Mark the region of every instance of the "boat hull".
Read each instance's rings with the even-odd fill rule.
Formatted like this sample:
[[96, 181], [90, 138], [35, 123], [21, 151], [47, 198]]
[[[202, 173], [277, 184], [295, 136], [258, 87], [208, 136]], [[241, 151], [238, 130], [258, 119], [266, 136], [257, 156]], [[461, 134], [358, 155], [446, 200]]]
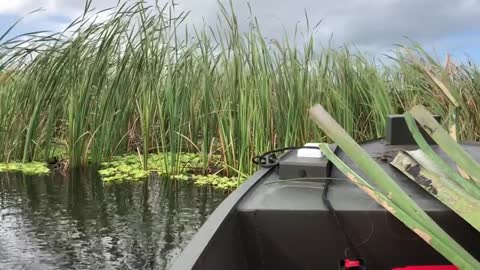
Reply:
[[[261, 169], [229, 196], [211, 216], [179, 257], [172, 269], [176, 270], [185, 269], [260, 269], [264, 270], [301, 269], [339, 269], [340, 260], [359, 257], [365, 261], [368, 269], [390, 269], [412, 265], [445, 265], [450, 263], [424, 241], [352, 183], [339, 171], [333, 166], [328, 173], [328, 179], [309, 179], [308, 171], [302, 179], [283, 179], [277, 167], [270, 169]], [[386, 144], [382, 139], [362, 144], [362, 148], [370, 154], [377, 162], [412, 198], [429, 215], [449, 234], [470, 253], [480, 261], [480, 234], [469, 224], [419, 186], [389, 164], [398, 149], [410, 150], [416, 147], [411, 145], [402, 146]], [[476, 159], [480, 162], [480, 144], [463, 144], [464, 148]], [[363, 177], [362, 171], [338, 148], [335, 154]], [[322, 197], [326, 184], [329, 183], [327, 198], [334, 209], [337, 219], [332, 214]], [[435, 144], [432, 148], [441, 156], [446, 156]], [[346, 234], [352, 239], [353, 247], [346, 242]], [[294, 150], [283, 157], [291, 159], [288, 155], [295, 155]]]

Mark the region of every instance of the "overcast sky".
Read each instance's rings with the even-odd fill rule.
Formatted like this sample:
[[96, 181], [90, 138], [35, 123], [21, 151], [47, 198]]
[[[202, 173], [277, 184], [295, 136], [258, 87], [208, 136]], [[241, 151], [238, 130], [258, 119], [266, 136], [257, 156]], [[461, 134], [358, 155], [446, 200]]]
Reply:
[[[469, 57], [480, 64], [480, 51], [478, 47], [480, 41], [480, 0], [316, 0], [249, 0], [254, 14], [259, 20], [264, 36], [271, 38], [280, 38], [286, 32], [292, 34], [296, 25], [304, 32], [306, 28], [305, 11], [307, 11], [311, 27], [320, 20], [324, 20], [314, 32], [317, 41], [327, 44], [332, 34], [334, 42], [338, 44], [347, 43], [352, 44], [375, 55], [383, 53], [392, 48], [394, 44], [407, 42], [406, 37], [419, 42], [430, 51], [436, 51], [441, 58], [447, 51], [458, 58]], [[81, 13], [84, 7], [84, 0], [0, 0], [0, 33], [15, 20], [38, 8], [45, 10], [30, 16], [17, 27], [16, 32], [30, 31], [39, 29], [60, 30]], [[218, 12], [217, 0], [176, 0], [179, 9], [190, 10], [190, 22], [198, 24], [204, 21], [208, 24], [215, 24]], [[234, 0], [237, 14], [243, 28], [248, 26], [249, 11], [245, 0]], [[94, 6], [100, 9], [114, 5], [118, 0], [94, 0]]]

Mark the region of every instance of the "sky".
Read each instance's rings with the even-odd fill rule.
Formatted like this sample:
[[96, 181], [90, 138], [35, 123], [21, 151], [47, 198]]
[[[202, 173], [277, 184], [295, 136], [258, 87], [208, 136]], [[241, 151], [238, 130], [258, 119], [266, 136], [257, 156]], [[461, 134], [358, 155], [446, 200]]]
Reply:
[[[480, 63], [480, 28], [480, 0], [314, 0], [234, 0], [234, 6], [242, 29], [248, 29], [250, 14], [248, 1], [254, 16], [258, 18], [264, 37], [271, 39], [281, 39], [285, 34], [292, 36], [296, 27], [303, 33], [307, 32], [305, 13], [308, 14], [311, 29], [321, 20], [317, 28], [310, 30], [320, 45], [337, 44], [350, 44], [375, 56], [384, 54], [400, 43], [407, 44], [409, 39], [418, 42], [426, 49], [443, 59], [447, 53], [462, 61], [467, 59], [476, 63]], [[15, 33], [43, 30], [59, 31], [84, 11], [84, 0], [0, 0], [0, 34], [19, 18], [25, 17], [15, 29]], [[202, 24], [213, 25], [217, 24], [218, 6], [217, 0], [175, 0], [178, 10], [190, 11], [188, 22], [197, 25]], [[93, 0], [93, 6], [98, 10], [115, 5], [118, 0]], [[33, 14], [27, 15], [37, 9], [43, 9]], [[156, 0], [145, 0], [150, 3]]]

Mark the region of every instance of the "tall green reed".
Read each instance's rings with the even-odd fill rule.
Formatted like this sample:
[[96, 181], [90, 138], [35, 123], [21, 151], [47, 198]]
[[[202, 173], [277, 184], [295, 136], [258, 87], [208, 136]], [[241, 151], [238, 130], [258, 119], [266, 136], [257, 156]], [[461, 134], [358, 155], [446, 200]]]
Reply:
[[25, 58], [28, 53], [21, 38], [0, 49], [0, 160], [51, 160], [64, 151], [71, 167], [77, 167], [100, 162], [128, 152], [137, 152], [144, 165], [148, 168], [148, 155], [155, 152], [166, 154], [165, 164], [174, 175], [181, 165], [178, 156], [183, 152], [199, 152], [203, 158], [204, 172], [209, 172], [212, 154], [219, 154], [223, 163], [223, 173], [234, 175], [250, 174], [255, 168], [250, 161], [253, 155], [273, 148], [327, 140], [323, 133], [316, 131], [308, 117], [307, 110], [312, 104], [320, 102], [356, 141], [382, 137], [386, 114], [401, 113], [415, 104], [423, 104], [442, 117], [448, 115], [448, 101], [428, 73], [432, 73], [448, 87], [459, 103], [460, 138], [474, 140], [480, 139], [479, 96], [480, 69], [468, 63], [448, 69], [415, 44], [399, 49], [391, 62], [384, 64], [359, 51], [351, 51], [347, 46], [339, 49], [319, 48], [315, 39], [309, 35], [300, 43], [287, 36], [284, 40], [265, 40], [260, 26], [253, 18], [251, 30], [240, 31], [239, 20], [231, 6], [220, 6], [219, 27], [192, 27], [185, 24], [186, 13], [176, 13], [174, 6], [149, 6], [141, 2], [128, 1], [96, 15], [87, 5], [84, 13], [64, 31], [56, 34], [33, 34], [27, 45], [35, 49], [35, 57]]

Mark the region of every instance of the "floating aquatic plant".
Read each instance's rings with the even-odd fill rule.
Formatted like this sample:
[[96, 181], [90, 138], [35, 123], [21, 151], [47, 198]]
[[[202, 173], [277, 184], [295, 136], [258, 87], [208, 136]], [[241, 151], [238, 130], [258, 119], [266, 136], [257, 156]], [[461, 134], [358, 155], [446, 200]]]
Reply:
[[46, 163], [37, 162], [25, 163], [20, 163], [15, 162], [11, 163], [0, 163], [0, 173], [5, 172], [19, 172], [23, 173], [27, 175], [39, 175], [46, 174], [50, 173], [50, 169], [48, 167]]
[[224, 177], [217, 175], [214, 174], [210, 175], [204, 175], [206, 176], [200, 175], [201, 176], [195, 175], [193, 177], [194, 183], [201, 186], [204, 185], [208, 185], [213, 187], [217, 189], [228, 190], [232, 190], [238, 187], [239, 184], [243, 182], [243, 178], [228, 177]]
[[160, 176], [169, 176], [173, 179], [184, 181], [191, 181], [198, 185], [208, 185], [217, 189], [230, 190], [236, 188], [243, 178], [235, 177], [226, 177], [218, 174], [220, 156], [212, 156], [210, 167], [217, 168], [217, 172], [205, 175], [201, 175], [196, 173], [204, 167], [203, 160], [199, 154], [185, 153], [178, 156], [176, 162], [179, 162], [179, 170], [174, 174], [168, 174], [171, 167], [169, 154], [154, 154], [148, 155], [147, 165], [147, 169], [144, 169], [144, 158], [136, 155], [131, 155], [116, 157], [111, 161], [102, 163], [102, 168], [99, 172], [105, 182], [128, 180], [140, 180], [148, 178], [152, 174], [156, 174]]
[[[148, 155], [148, 161], [146, 169], [144, 169], [144, 160], [136, 155], [130, 155], [115, 157], [110, 161], [101, 163], [102, 169], [98, 172], [101, 174], [105, 181], [129, 179], [130, 180], [136, 180], [146, 178], [149, 174], [153, 172], [159, 175], [165, 176], [171, 174], [172, 162], [171, 155], [167, 153], [168, 154], [154, 154]], [[199, 154], [184, 153], [176, 156], [176, 160], [173, 162], [177, 163], [178, 167], [176, 174], [182, 174], [197, 170], [203, 167], [202, 158]]]

